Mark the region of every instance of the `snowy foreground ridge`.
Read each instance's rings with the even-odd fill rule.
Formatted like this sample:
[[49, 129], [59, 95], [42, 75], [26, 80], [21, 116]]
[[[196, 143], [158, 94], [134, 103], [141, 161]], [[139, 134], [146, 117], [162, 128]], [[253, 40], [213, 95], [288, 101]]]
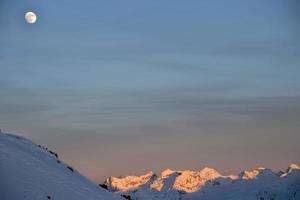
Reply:
[[100, 187], [83, 176], [72, 167], [61, 161], [56, 153], [44, 147], [37, 145], [22, 137], [10, 134], [0, 133], [0, 200], [20, 200], [24, 199], [33, 200], [112, 200], [116, 199], [143, 200], [156, 200], [160, 199], [171, 200], [284, 200], [300, 200], [300, 167], [294, 164], [290, 165], [286, 171], [274, 173], [272, 170], [261, 167], [250, 171], [244, 171], [237, 175], [224, 176], [215, 170], [210, 168], [205, 168], [200, 171], [175, 171], [168, 169], [157, 175], [152, 172], [139, 176], [109, 177]]
[[0, 133], [0, 200], [74, 200], [110, 200], [121, 199], [120, 195], [115, 195], [105, 190], [81, 175], [76, 170], [59, 159], [58, 155], [54, 152], [35, 144], [28, 140], [22, 137], [9, 134]]

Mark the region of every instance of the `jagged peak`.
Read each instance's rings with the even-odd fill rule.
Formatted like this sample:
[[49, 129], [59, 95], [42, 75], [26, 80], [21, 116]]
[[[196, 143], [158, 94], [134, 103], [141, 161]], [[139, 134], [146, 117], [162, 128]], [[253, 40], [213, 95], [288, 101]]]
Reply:
[[114, 191], [116, 190], [127, 191], [135, 189], [148, 183], [152, 178], [152, 177], [156, 176], [154, 172], [152, 171], [150, 171], [145, 174], [139, 176], [133, 175], [126, 176], [114, 177], [113, 176], [107, 179], [107, 180], [103, 183], [108, 186], [109, 190]]
[[218, 177], [223, 175], [221, 174], [216, 170], [212, 168], [208, 167], [206, 167], [202, 169], [199, 173], [204, 176], [211, 176]]
[[247, 179], [245, 180], [251, 179], [255, 179], [259, 176], [262, 175], [275, 174], [272, 170], [264, 167], [258, 167], [252, 170], [246, 170], [240, 173], [239, 176], [242, 179]]
[[259, 173], [259, 171], [255, 169], [253, 170], [248, 170], [250, 171], [246, 170], [242, 171], [239, 175], [240, 178], [243, 179], [247, 179], [245, 180], [251, 179], [255, 179]]
[[217, 178], [222, 177], [222, 175], [214, 169], [212, 168], [206, 167], [199, 171], [197, 172], [188, 170], [182, 171], [181, 171], [180, 175], [177, 176], [174, 183], [174, 188], [177, 190], [187, 192], [194, 192], [198, 190], [203, 186], [205, 185], [207, 181], [211, 181]]
[[151, 170], [149, 171], [145, 174], [144, 173], [145, 178], [147, 176], [151, 176], [151, 177], [156, 174]]
[[154, 189], [158, 191], [165, 190], [170, 190], [173, 182], [175, 181], [176, 177], [178, 177], [181, 173], [182, 172], [171, 170], [172, 169], [167, 169], [163, 171], [162, 170], [160, 177], [157, 177], [157, 178], [150, 186], [151, 189]]
[[300, 168], [297, 164], [291, 163], [293, 164], [290, 164], [287, 170], [288, 171], [295, 170], [299, 170]]
[[300, 170], [300, 167], [296, 164], [292, 163], [292, 165], [291, 163], [285, 172], [283, 172], [279, 173], [280, 177], [284, 177], [292, 173], [292, 172]]
[[254, 170], [263, 171], [267, 169], [268, 168], [262, 167], [258, 167]]
[[171, 169], [168, 168], [166, 169], [161, 172], [161, 176], [162, 178], [166, 178], [170, 176], [172, 174], [176, 172], [177, 172], [179, 171], [175, 171]]
[[205, 167], [200, 171], [217, 171], [213, 168], [209, 167]]
[[120, 179], [133, 178], [137, 178], [151, 176], [155, 173], [152, 171], [148, 171], [147, 173], [139, 175], [130, 175], [122, 176], [118, 176], [114, 177], [116, 176], [112, 176], [109, 178], [116, 179]]

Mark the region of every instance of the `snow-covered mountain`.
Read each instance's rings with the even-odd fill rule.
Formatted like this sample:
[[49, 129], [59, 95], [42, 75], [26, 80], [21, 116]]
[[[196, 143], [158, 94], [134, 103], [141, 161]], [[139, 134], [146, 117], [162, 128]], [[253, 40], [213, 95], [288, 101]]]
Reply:
[[9, 134], [0, 133], [0, 200], [45, 200], [49, 199], [58, 200], [108, 200], [121, 199], [105, 190], [81, 175], [72, 167], [61, 161], [56, 153], [41, 146], [37, 145], [22, 137]]
[[300, 200], [300, 169], [298, 165], [292, 163], [286, 170], [275, 173], [271, 170], [266, 168], [260, 167], [256, 169], [244, 171], [237, 175], [223, 175], [214, 169], [206, 167], [200, 171], [189, 171], [191, 170], [178, 171], [167, 169], [162, 172], [158, 175], [151, 171], [144, 175], [138, 176], [110, 177], [100, 187], [80, 174], [77, 170], [60, 160], [58, 154], [44, 147], [35, 144], [29, 140], [22, 137], [10, 134], [5, 134], [0, 132], [0, 200], [45, 200], [49, 199], [56, 200], [112, 200], [119, 199], [142, 200], [255, 200]]
[[205, 168], [200, 171], [176, 171], [168, 169], [163, 171], [160, 175], [156, 175], [152, 171], [144, 175], [136, 176], [110, 177], [101, 185], [108, 190], [116, 194], [121, 194], [128, 199], [137, 200], [159, 199], [172, 200], [186, 199], [187, 200], [300, 200], [300, 168], [295, 164], [291, 164], [285, 172], [275, 173], [269, 169], [261, 167], [251, 170], [242, 172], [238, 175], [234, 175], [224, 176], [217, 171], [211, 168]]

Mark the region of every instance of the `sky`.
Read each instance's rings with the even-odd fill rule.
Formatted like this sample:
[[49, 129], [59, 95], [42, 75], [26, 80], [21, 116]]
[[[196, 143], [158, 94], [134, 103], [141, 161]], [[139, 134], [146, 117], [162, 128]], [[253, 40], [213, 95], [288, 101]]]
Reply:
[[[283, 170], [291, 163], [300, 163], [299, 155], [300, 151], [300, 28], [299, 3], [295, 0], [252, 0], [242, 1], [236, 0], [144, 1], [132, 0], [126, 1], [80, 0], [0, 0], [0, 128], [7, 132], [20, 134], [56, 151], [64, 160], [95, 181], [100, 182], [112, 175], [142, 174], [150, 170], [158, 172], [166, 168], [199, 170], [206, 166], [213, 167], [225, 174], [238, 173], [242, 170], [262, 166]], [[24, 19], [26, 11], [34, 11], [39, 16], [36, 24], [27, 24]]]

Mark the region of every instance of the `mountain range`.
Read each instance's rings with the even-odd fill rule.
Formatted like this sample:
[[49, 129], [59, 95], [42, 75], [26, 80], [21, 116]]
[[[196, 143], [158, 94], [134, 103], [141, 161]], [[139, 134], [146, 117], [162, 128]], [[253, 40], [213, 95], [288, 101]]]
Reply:
[[248, 200], [293, 200], [300, 199], [300, 167], [295, 164], [291, 164], [286, 170], [278, 172], [274, 172], [270, 169], [262, 167], [257, 168], [252, 170], [244, 171], [237, 175], [223, 175], [214, 169], [206, 167], [199, 171], [183, 170], [185, 171], [178, 171], [167, 169], [157, 175], [151, 171], [144, 175], [138, 176], [109, 177], [101, 186], [114, 194], [120, 194], [128, 199], [140, 200], [149, 199], [155, 199], [178, 200], [182, 199], [193, 200], [235, 200], [239, 199]]
[[45, 147], [38, 145], [23, 137], [11, 134], [0, 133], [0, 200], [19, 200], [23, 199], [34, 200], [50, 199], [59, 200], [114, 200], [118, 199], [139, 200], [300, 200], [300, 168], [297, 164], [292, 164], [285, 170], [278, 172], [274, 172], [270, 169], [262, 167], [244, 171], [236, 175], [224, 175], [212, 168], [206, 167], [199, 171], [183, 170], [175, 170], [167, 169], [158, 174], [151, 171], [143, 175], [137, 176], [108, 177], [103, 184], [97, 184], [89, 180], [82, 175], [73, 167], [62, 161], [57, 153]]

